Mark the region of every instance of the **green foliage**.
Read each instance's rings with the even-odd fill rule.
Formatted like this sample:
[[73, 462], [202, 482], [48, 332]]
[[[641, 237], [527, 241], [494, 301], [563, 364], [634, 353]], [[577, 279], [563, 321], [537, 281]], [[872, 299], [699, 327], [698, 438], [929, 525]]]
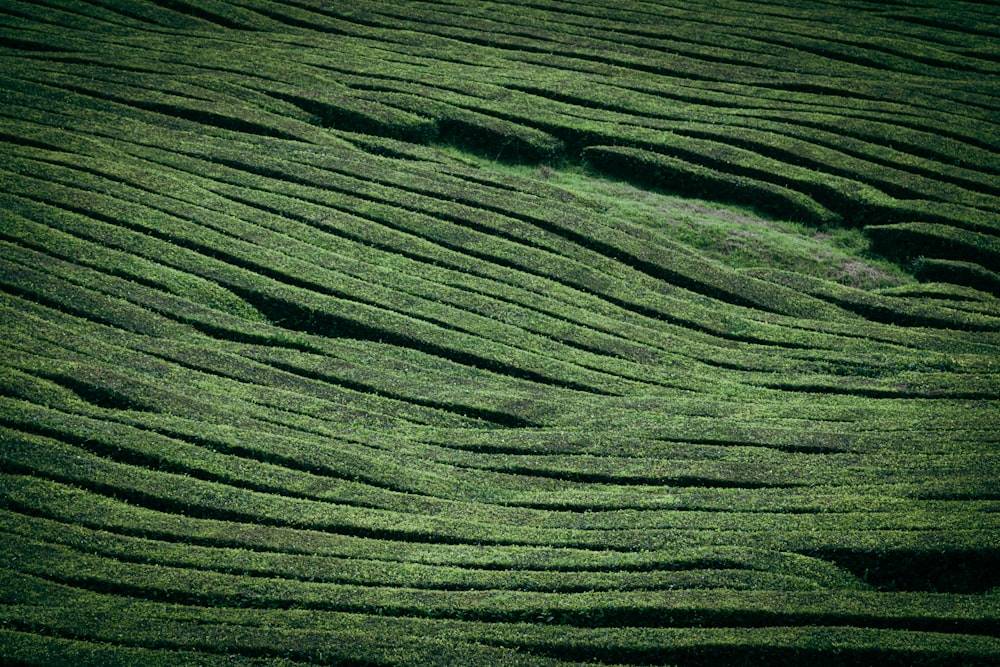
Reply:
[[20, 2], [0, 19], [0, 336], [0, 663], [44, 665], [194, 665], [995, 664], [999, 655], [1000, 329], [997, 160], [995, 10], [985, 4], [886, 6], [714, 3], [709, 7], [609, 3], [241, 2], [66, 2]]

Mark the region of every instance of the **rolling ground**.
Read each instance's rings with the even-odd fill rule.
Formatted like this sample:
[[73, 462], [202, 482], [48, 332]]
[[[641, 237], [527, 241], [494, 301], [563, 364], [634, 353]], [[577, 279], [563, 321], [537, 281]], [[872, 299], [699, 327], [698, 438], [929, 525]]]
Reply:
[[501, 665], [640, 664], [988, 665], [1000, 660], [1000, 89], [1000, 11], [990, 3], [664, 2], [336, 2], [51, 0], [0, 4], [0, 655], [10, 665]]

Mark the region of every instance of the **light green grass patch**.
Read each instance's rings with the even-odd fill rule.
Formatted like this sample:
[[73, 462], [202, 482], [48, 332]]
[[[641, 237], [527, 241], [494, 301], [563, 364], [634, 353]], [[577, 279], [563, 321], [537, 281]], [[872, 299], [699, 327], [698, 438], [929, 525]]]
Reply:
[[880, 289], [916, 283], [913, 277], [901, 267], [874, 254], [861, 230], [837, 226], [819, 228], [758, 213], [749, 207], [702, 200], [635, 186], [626, 182], [592, 174], [583, 167], [554, 168], [549, 166], [502, 165], [450, 147], [438, 147], [445, 153], [464, 164], [530, 181], [533, 187], [541, 185], [564, 191], [552, 195], [602, 212], [606, 216], [650, 227], [709, 259], [737, 269], [774, 268], [806, 274], [863, 289]]

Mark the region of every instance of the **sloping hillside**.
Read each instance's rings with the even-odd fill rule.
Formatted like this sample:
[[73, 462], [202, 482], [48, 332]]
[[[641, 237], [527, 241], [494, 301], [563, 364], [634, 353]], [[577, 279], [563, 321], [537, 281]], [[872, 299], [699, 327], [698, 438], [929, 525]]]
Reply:
[[534, 1], [530, 3], [211, 0], [17, 0], [0, 5], [0, 146], [0, 663], [16, 665], [492, 665], [637, 664], [989, 665], [1000, 657], [1000, 10], [988, 3]]

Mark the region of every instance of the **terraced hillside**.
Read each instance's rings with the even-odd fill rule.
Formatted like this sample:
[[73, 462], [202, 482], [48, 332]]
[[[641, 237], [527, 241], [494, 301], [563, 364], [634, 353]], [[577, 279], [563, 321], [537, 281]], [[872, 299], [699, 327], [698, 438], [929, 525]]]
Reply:
[[986, 665], [1000, 661], [1000, 13], [990, 2], [656, 1], [534, 0], [530, 3], [211, 0], [16, 0], [0, 4], [0, 387], [0, 663], [15, 665], [487, 665], [639, 664]]

